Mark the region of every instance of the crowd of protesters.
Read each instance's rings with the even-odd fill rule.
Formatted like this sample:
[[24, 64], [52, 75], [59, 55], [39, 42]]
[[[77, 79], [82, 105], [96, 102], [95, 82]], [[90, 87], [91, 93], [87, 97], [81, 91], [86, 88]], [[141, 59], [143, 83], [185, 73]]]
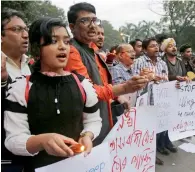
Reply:
[[[2, 172], [32, 172], [37, 168], [45, 166], [75, 155], [69, 145], [81, 144], [85, 146], [85, 154], [89, 154], [93, 146], [100, 145], [115, 123], [116, 115], [112, 110], [113, 102], [117, 102], [123, 108], [129, 110], [130, 104], [127, 99], [122, 95], [137, 92], [137, 97], [149, 84], [158, 84], [175, 80], [179, 82], [184, 81], [189, 81], [188, 72], [195, 72], [195, 61], [192, 56], [192, 47], [186, 43], [179, 48], [180, 57], [179, 58], [175, 40], [162, 34], [144, 40], [136, 39], [128, 43], [122, 43], [112, 48], [109, 52], [105, 52], [103, 48], [104, 42], [104, 29], [101, 24], [101, 20], [97, 18], [95, 7], [88, 3], [77, 3], [70, 7], [67, 14], [69, 25], [73, 38], [71, 38], [67, 30], [67, 25], [61, 19], [49, 17], [40, 18], [32, 23], [29, 29], [24, 21], [24, 15], [16, 10], [6, 8], [2, 10], [1, 15], [1, 96], [2, 109], [1, 114], [1, 124]], [[157, 134], [157, 151], [163, 154], [167, 155], [171, 152], [177, 152], [177, 149], [170, 140], [168, 136], [168, 131]], [[156, 157], [156, 163], [162, 165], [164, 162]], [[28, 50], [33, 59], [31, 59], [26, 54]], [[149, 104], [153, 105], [153, 96]]]

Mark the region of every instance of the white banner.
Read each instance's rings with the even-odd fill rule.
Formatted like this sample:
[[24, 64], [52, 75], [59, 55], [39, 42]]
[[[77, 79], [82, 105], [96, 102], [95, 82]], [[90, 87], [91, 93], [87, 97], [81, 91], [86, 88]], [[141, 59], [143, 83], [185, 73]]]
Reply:
[[169, 136], [172, 141], [173, 141], [181, 139], [195, 135], [195, 82], [194, 82], [187, 84], [184, 81], [182, 84], [181, 82], [181, 87], [178, 91], [178, 95], [177, 102], [174, 107], [175, 107], [176, 112], [175, 114], [170, 116], [171, 123], [171, 127], [169, 131]]
[[144, 172], [148, 171], [153, 172], [155, 171], [155, 165], [156, 143], [156, 108], [147, 106], [146, 107], [142, 106], [137, 108], [131, 108], [131, 111], [125, 114], [123, 114], [117, 123], [108, 135], [104, 141], [105, 142], [109, 142], [110, 148], [111, 159], [112, 167], [112, 172]]
[[135, 107], [137, 96], [137, 92], [133, 93], [127, 94], [124, 95], [127, 100], [129, 100], [130, 104], [131, 107]]
[[137, 98], [136, 103], [136, 107], [143, 106], [147, 106], [148, 104], [148, 93], [146, 93], [142, 95]]
[[64, 171], [73, 172], [111, 172], [111, 167], [110, 154], [109, 150], [108, 143], [104, 143], [92, 149], [92, 152], [87, 156], [85, 158], [83, 153], [78, 155], [56, 163], [43, 167], [39, 168], [34, 171], [39, 172], [66, 172]]
[[163, 83], [158, 85], [154, 84], [153, 87], [154, 106], [156, 106], [158, 107], [157, 120], [157, 133], [168, 130], [171, 126], [170, 116], [175, 116], [177, 112], [176, 112], [175, 108], [177, 105], [177, 103], [176, 103], [178, 99], [177, 95], [178, 91], [175, 87], [175, 81], [173, 81], [171, 82]]
[[158, 133], [166, 130], [169, 130], [170, 139], [173, 141], [195, 135], [195, 101], [195, 82], [188, 83], [184, 82], [180, 83], [181, 88], [179, 89], [175, 88], [175, 84], [176, 80], [171, 82], [163, 83], [164, 84], [154, 85], [153, 87], [154, 105], [158, 107], [157, 124], [157, 131]]
[[172, 127], [170, 131], [181, 131], [179, 132], [189, 131], [195, 129], [195, 82], [194, 82], [187, 84], [184, 81], [182, 84], [181, 82], [181, 87], [178, 91], [178, 97], [177, 101], [178, 103], [174, 105], [174, 107], [177, 113], [170, 116], [171, 121], [172, 123]]

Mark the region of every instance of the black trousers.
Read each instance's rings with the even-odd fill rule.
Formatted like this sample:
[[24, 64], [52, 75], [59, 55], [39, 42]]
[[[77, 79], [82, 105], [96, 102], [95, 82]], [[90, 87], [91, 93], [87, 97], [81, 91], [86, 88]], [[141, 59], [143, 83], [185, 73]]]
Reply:
[[164, 148], [168, 146], [172, 145], [172, 143], [169, 138], [168, 133], [168, 131], [163, 131], [165, 132], [158, 133], [157, 136], [157, 148]]
[[5, 165], [7, 164], [1, 164], [1, 172], [22, 172], [23, 168], [23, 166], [9, 164]]

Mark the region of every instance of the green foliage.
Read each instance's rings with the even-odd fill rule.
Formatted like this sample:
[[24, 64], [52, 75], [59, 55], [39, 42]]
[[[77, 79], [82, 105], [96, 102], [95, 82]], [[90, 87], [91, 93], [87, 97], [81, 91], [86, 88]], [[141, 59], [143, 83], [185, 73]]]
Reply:
[[26, 18], [27, 23], [30, 24], [35, 20], [41, 17], [45, 17], [47, 16], [54, 17], [58, 17], [65, 20], [66, 18], [64, 12], [64, 10], [53, 5], [52, 4], [50, 1], [15, 1], [11, 0], [13, 1], [1, 1], [1, 9], [5, 7], [11, 8], [19, 11], [23, 12]]
[[[162, 33], [166, 33], [170, 35], [176, 39], [178, 46], [185, 43], [190, 43], [195, 50], [195, 47], [195, 5], [195, 1], [168, 1], [164, 0], [163, 3], [163, 7], [165, 14], [161, 18], [159, 23], [152, 21], [148, 22], [143, 20], [136, 25], [132, 23], [127, 23], [123, 26], [120, 27], [119, 31], [115, 30], [110, 22], [105, 20], [101, 22], [105, 31], [105, 48], [109, 48], [112, 46], [119, 44], [125, 39], [121, 37], [120, 32], [125, 34], [130, 35], [130, 41], [136, 38], [143, 39], [149, 37], [155, 36], [157, 34]], [[54, 5], [49, 1], [19, 1], [12, 0], [8, 1], [1, 1], [1, 8], [7, 7], [21, 11], [25, 14], [28, 24], [31, 24], [32, 22], [40, 17], [47, 16], [55, 17], [59, 17], [66, 21], [66, 19], [63, 8], [59, 8]]]
[[195, 49], [195, 1], [169, 1], [165, 0], [162, 5], [165, 13], [161, 18], [161, 19], [159, 23], [153, 21], [149, 22], [143, 21], [139, 22], [138, 25], [136, 25], [132, 23], [126, 23], [126, 25], [120, 27], [119, 32], [129, 35], [130, 35], [131, 39], [132, 40], [136, 38], [144, 39], [145, 38], [154, 36], [157, 34], [161, 33], [165, 33], [170, 36], [175, 38], [175, 39], [177, 43], [178, 47], [182, 44], [187, 43], [191, 44], [193, 49]]
[[133, 40], [137, 38], [142, 39], [149, 38], [147, 37], [152, 37], [156, 35], [158, 33], [159, 29], [163, 29], [160, 26], [160, 24], [156, 22], [148, 22], [144, 20], [142, 21], [141, 21], [136, 25], [132, 23], [126, 23], [126, 25], [119, 28], [119, 32], [122, 33], [126, 34], [130, 36], [130, 40]]
[[165, 12], [165, 16], [163, 17], [162, 17], [161, 21], [168, 25], [171, 35], [176, 39], [178, 46], [180, 46], [180, 45], [188, 42], [189, 43], [195, 48], [195, 38], [194, 40], [195, 34], [195, 1], [164, 1], [163, 3], [163, 7]]
[[104, 46], [106, 49], [110, 49], [112, 46], [120, 44], [122, 41], [122, 39], [119, 32], [116, 29], [115, 31], [112, 25], [111, 25], [109, 21], [103, 20], [102, 23], [103, 29], [104, 27], [105, 41]]

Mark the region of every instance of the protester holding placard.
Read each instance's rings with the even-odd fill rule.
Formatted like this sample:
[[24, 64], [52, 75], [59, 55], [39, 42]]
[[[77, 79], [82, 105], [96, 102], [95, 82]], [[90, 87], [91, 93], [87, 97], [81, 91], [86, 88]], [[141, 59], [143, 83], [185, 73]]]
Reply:
[[[168, 69], [166, 64], [159, 56], [158, 58], [159, 52], [159, 47], [157, 42], [155, 38], [144, 39], [142, 46], [143, 46], [144, 56], [141, 57], [135, 61], [134, 66], [134, 72], [138, 74], [146, 72], [150, 69], [154, 71], [155, 74], [153, 78], [153, 82], [157, 84], [168, 81]], [[170, 153], [164, 148], [167, 147], [171, 150], [173, 150], [173, 148], [176, 152], [176, 149], [169, 139], [167, 138], [165, 141], [165, 136], [169, 137], [168, 136], [168, 131], [157, 134], [157, 150], [162, 153], [167, 155]], [[152, 85], [151, 83], [148, 87], [148, 89], [151, 89], [150, 104], [154, 106], [154, 102], [152, 92]], [[164, 164], [162, 163], [164, 162], [157, 158], [157, 164]], [[166, 146], [165, 144], [166, 141]]]
[[60, 19], [52, 18], [43, 18], [36, 21], [31, 25], [29, 33], [29, 38], [31, 46], [31, 54], [39, 58], [34, 68], [35, 72], [31, 76], [15, 78], [17, 79], [9, 85], [6, 97], [5, 120], [6, 139], [5, 144], [9, 151], [17, 155], [24, 156], [31, 156], [30, 160], [26, 163], [25, 171], [32, 172], [36, 168], [48, 165], [61, 160], [74, 154], [73, 150], [68, 145], [74, 145], [79, 143], [85, 146], [86, 153], [89, 153], [92, 148], [92, 140], [96, 138], [99, 134], [102, 127], [97, 96], [91, 83], [81, 75], [69, 73], [63, 69], [66, 65], [69, 55], [70, 48], [69, 43], [70, 38], [66, 30], [66, 26]]

